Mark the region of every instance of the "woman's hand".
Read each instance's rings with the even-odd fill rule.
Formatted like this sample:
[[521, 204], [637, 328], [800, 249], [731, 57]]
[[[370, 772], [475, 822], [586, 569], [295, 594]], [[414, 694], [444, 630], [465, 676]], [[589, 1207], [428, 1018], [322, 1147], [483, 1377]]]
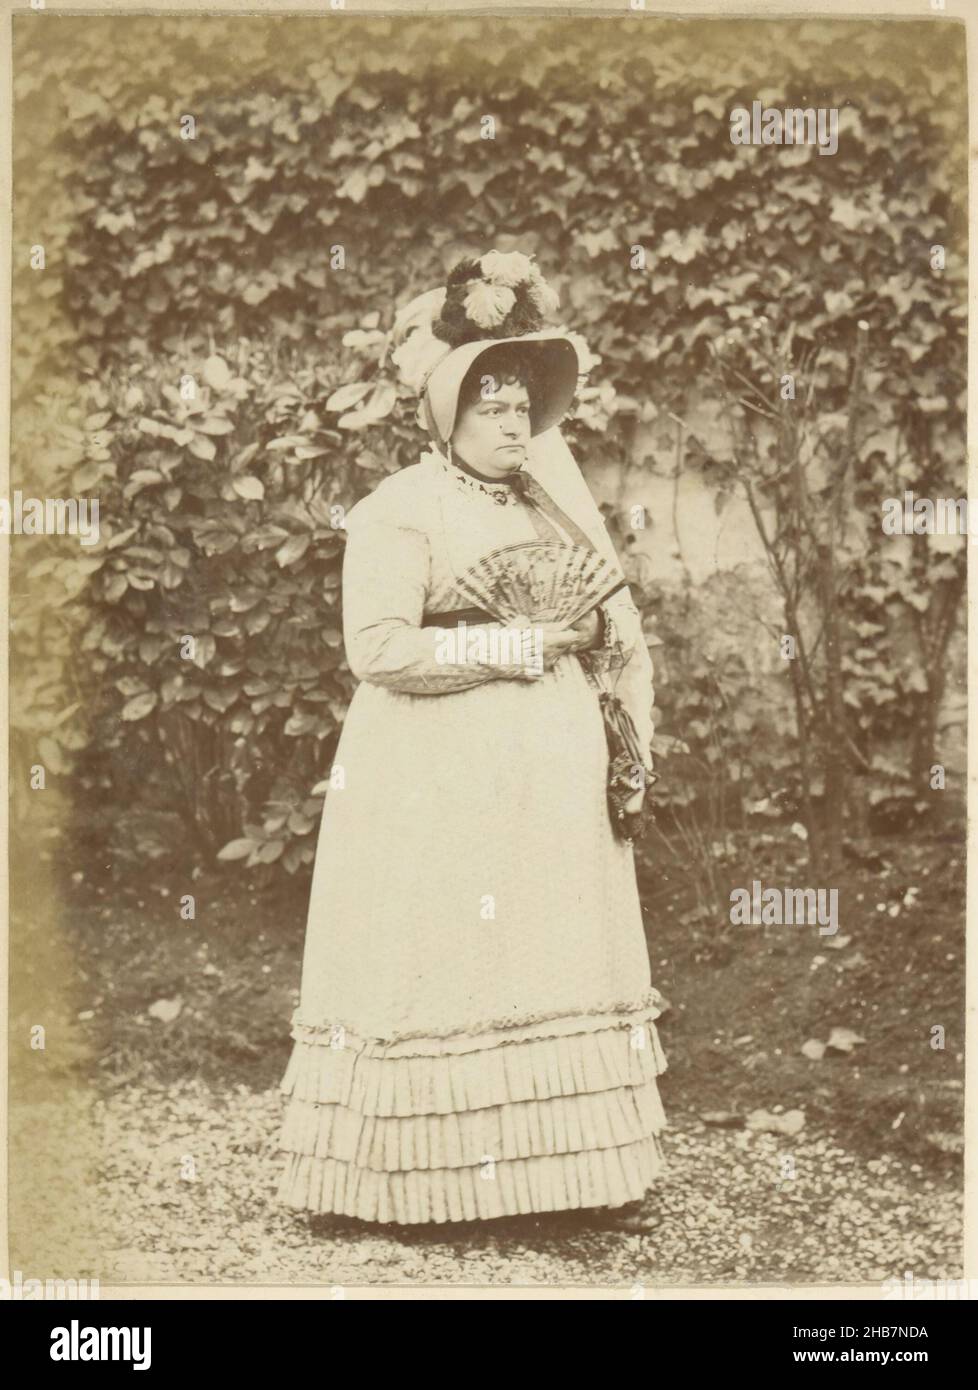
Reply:
[[576, 650], [584, 650], [594, 647], [598, 641], [601, 631], [601, 620], [596, 609], [571, 626], [573, 630], [580, 635]]
[[539, 624], [538, 630], [541, 634], [543, 668], [550, 670], [560, 657], [579, 649], [581, 645], [581, 636], [577, 627], [554, 623]]
[[574, 628], [558, 623], [532, 624], [519, 620], [513, 625], [528, 628], [529, 638], [525, 661], [518, 666], [512, 666], [500, 669], [500, 675], [509, 678], [532, 680], [537, 679], [553, 667], [561, 657], [576, 650], [580, 642], [580, 634]]

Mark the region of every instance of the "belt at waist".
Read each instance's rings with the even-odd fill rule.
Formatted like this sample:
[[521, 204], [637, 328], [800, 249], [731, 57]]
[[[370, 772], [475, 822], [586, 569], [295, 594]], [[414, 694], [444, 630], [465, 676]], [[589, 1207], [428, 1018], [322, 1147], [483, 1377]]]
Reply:
[[[422, 619], [421, 627], [452, 627], [463, 621], [467, 624], [476, 624], [502, 621], [485, 610], [475, 607], [470, 607], [425, 614]], [[623, 578], [606, 591], [600, 598], [593, 601], [582, 617], [591, 612], [628, 585], [628, 578]]]
[[425, 627], [441, 627], [445, 628], [456, 626], [461, 622], [468, 624], [476, 624], [500, 621], [487, 611], [473, 607], [424, 614], [421, 625]]

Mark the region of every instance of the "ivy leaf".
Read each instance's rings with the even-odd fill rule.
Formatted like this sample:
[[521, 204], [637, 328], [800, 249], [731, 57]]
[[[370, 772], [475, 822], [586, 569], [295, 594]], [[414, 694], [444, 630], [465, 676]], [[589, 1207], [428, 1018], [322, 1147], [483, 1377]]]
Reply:
[[223, 358], [216, 354], [208, 357], [204, 364], [202, 373], [205, 383], [213, 389], [220, 391], [226, 387], [232, 378], [231, 370]]
[[233, 421], [223, 416], [211, 415], [195, 421], [195, 429], [209, 435], [218, 436], [230, 433], [236, 428]]
[[210, 708], [222, 714], [226, 713], [238, 698], [238, 693], [235, 689], [225, 688], [215, 689], [211, 688], [204, 691], [203, 698], [206, 705]]
[[284, 732], [287, 736], [296, 737], [315, 732], [319, 725], [319, 716], [297, 711], [290, 716], [284, 727]]
[[112, 535], [107, 544], [107, 550], [113, 550], [119, 548], [138, 533], [138, 526], [131, 526]]
[[854, 231], [862, 227], [871, 216], [869, 209], [854, 198], [841, 195], [832, 196], [830, 203], [829, 216], [831, 221], [841, 224], [847, 231]]
[[126, 696], [130, 696], [145, 693], [147, 689], [146, 681], [141, 678], [133, 676], [127, 676], [120, 679], [115, 682], [116, 686], [120, 693]]
[[311, 538], [307, 535], [304, 536], [291, 536], [275, 551], [275, 557], [279, 567], [283, 568], [294, 563], [305, 555], [310, 543]]
[[156, 707], [158, 700], [157, 692], [147, 691], [128, 700], [122, 709], [120, 717], [123, 721], [132, 722], [145, 718]]
[[301, 445], [306, 445], [310, 443], [308, 436], [304, 435], [285, 435], [276, 437], [269, 442], [266, 447], [271, 451], [278, 451], [293, 450]]
[[243, 475], [232, 479], [232, 488], [237, 495], [247, 500], [262, 500], [265, 495], [264, 486], [260, 479], [252, 475]]
[[904, 689], [926, 695], [930, 689], [925, 673], [918, 667], [914, 667], [901, 675], [901, 682]]
[[381, 382], [375, 388], [370, 397], [359, 410], [350, 412], [340, 417], [338, 423], [341, 428], [352, 429], [362, 428], [376, 423], [391, 413], [397, 398], [397, 391], [395, 385], [389, 382]]
[[63, 755], [63, 751], [60, 744], [52, 738], [46, 736], [39, 739], [38, 750], [44, 766], [57, 775], [65, 773], [68, 769], [68, 765]]
[[702, 228], [690, 227], [681, 234], [673, 228], [667, 231], [658, 248], [660, 255], [682, 264], [687, 264], [703, 251], [707, 244], [707, 238]]
[[192, 660], [194, 665], [203, 670], [213, 658], [216, 652], [217, 646], [215, 637], [208, 632], [195, 637]]
[[609, 252], [619, 248], [619, 240], [616, 232], [611, 226], [607, 226], [599, 232], [583, 231], [579, 237], [589, 257], [593, 258], [604, 252]]
[[[362, 381], [345, 385], [339, 388], [331, 394], [326, 403], [326, 410], [342, 412], [350, 410], [362, 401], [370, 391], [373, 383], [369, 381]], [[302, 443], [310, 442], [303, 438]]]
[[213, 442], [207, 435], [194, 433], [189, 441], [189, 450], [196, 458], [206, 461], [212, 461], [216, 456], [216, 448]]
[[845, 291], [826, 291], [824, 299], [827, 311], [832, 315], [847, 313], [855, 307], [855, 302], [850, 294]]
[[354, 169], [344, 182], [336, 190], [336, 196], [340, 198], [347, 198], [354, 202], [362, 202], [370, 186], [367, 175], [363, 169], [358, 167]]
[[259, 847], [259, 842], [248, 838], [240, 838], [228, 842], [218, 853], [217, 858], [226, 861], [232, 861], [247, 858]]

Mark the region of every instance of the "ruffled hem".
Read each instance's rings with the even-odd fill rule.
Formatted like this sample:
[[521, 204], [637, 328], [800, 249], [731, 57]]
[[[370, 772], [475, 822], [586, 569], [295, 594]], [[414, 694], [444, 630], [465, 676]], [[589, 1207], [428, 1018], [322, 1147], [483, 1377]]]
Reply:
[[653, 1020], [659, 1008], [647, 1002], [615, 1016], [588, 1014], [479, 1035], [415, 1038], [390, 1044], [345, 1032], [297, 1037], [281, 1089], [289, 1099], [279, 1145], [288, 1155], [277, 1198], [290, 1207], [357, 1217], [366, 1221], [442, 1222], [592, 1206], [616, 1206], [641, 1197], [665, 1166], [659, 1135], [667, 1123], [655, 1080], [668, 1067]]
[[448, 1043], [431, 1040], [429, 1053], [398, 1054], [396, 1047], [362, 1040], [346, 1032], [335, 1035], [339, 1046], [296, 1040], [280, 1089], [298, 1101], [345, 1106], [364, 1116], [416, 1116], [477, 1110], [514, 1101], [533, 1101], [642, 1085], [666, 1069], [667, 1062], [650, 1015], [592, 1027], [589, 1019], [566, 1020], [566, 1028], [577, 1030], [557, 1036], [531, 1037], [502, 1045], [493, 1034], [466, 1039], [464, 1052], [455, 1052]]
[[524, 1158], [457, 1169], [379, 1173], [337, 1160], [290, 1154], [279, 1190], [279, 1199], [290, 1207], [321, 1213], [333, 1213], [369, 1221], [408, 1224], [461, 1221], [600, 1206], [616, 1207], [641, 1198], [663, 1172], [666, 1162], [657, 1136], [653, 1135], [626, 1147]]
[[452, 1168], [559, 1153], [618, 1147], [634, 1143], [665, 1127], [666, 1120], [654, 1080], [644, 1085], [533, 1102], [515, 1102], [453, 1114], [398, 1117], [363, 1116], [343, 1106], [292, 1102], [281, 1130], [281, 1147], [290, 1152], [322, 1159], [331, 1158], [380, 1172]]

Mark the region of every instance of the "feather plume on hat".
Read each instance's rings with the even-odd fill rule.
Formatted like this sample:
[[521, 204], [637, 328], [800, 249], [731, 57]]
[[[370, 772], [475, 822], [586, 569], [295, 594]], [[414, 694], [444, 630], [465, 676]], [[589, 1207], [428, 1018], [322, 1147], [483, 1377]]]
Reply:
[[397, 312], [386, 346], [402, 382], [421, 396], [432, 372], [452, 351], [466, 344], [537, 336], [542, 334], [544, 316], [555, 312], [560, 303], [556, 292], [548, 285], [532, 258], [524, 253], [491, 251], [477, 259], [465, 258], [454, 266], [445, 285], [418, 295]]

